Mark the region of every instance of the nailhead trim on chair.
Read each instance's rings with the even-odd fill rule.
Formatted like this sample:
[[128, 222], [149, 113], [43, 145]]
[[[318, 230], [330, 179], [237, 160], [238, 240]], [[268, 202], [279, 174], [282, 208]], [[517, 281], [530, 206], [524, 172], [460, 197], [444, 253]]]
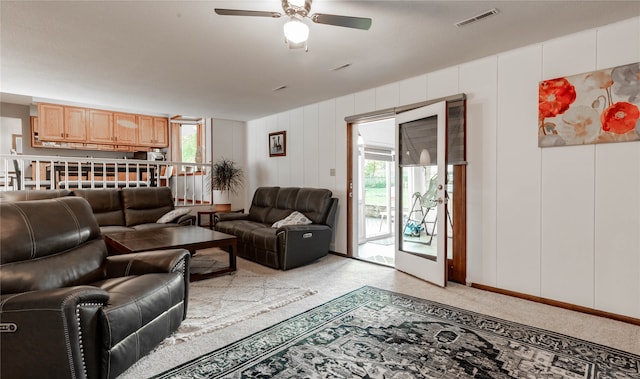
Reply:
[[87, 377], [87, 372], [86, 368], [84, 348], [82, 336], [82, 331], [80, 327], [80, 308], [83, 307], [90, 306], [101, 307], [105, 304], [99, 303], [79, 303], [76, 307], [76, 316], [78, 324], [79, 347], [80, 347], [82, 365], [84, 377]]

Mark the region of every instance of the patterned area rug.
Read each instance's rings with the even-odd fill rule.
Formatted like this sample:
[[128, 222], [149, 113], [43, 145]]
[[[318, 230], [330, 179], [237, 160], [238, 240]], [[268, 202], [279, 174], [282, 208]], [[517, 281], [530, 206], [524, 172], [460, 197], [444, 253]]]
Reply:
[[[291, 303], [316, 293], [316, 291], [302, 288], [262, 275], [245, 270], [239, 270], [232, 274], [190, 283], [189, 296], [189, 302], [187, 316], [177, 331], [164, 341], [161, 346], [182, 342], [194, 337], [217, 330]], [[193, 265], [206, 265], [200, 256], [200, 262], [192, 261]]]
[[157, 376], [157, 378], [622, 378], [640, 378], [640, 356], [559, 334], [429, 301], [371, 287], [364, 287], [218, 350], [209, 353]]

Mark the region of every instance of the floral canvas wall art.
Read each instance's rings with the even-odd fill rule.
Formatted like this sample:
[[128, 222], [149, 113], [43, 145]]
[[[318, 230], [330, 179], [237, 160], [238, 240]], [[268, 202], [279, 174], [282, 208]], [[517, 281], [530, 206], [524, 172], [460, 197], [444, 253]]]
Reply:
[[542, 147], [635, 141], [640, 141], [640, 62], [577, 75], [546, 80], [539, 83], [539, 101], [538, 146]]

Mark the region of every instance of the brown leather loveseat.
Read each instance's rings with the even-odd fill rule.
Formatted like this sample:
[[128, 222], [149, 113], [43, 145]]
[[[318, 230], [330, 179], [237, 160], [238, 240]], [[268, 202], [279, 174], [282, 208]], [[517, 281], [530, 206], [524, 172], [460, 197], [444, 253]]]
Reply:
[[185, 208], [175, 208], [170, 187], [156, 187], [142, 188], [132, 187], [120, 189], [76, 189], [72, 191], [66, 190], [32, 190], [0, 191], [0, 201], [17, 201], [47, 199], [73, 195], [84, 198], [89, 202], [103, 234], [136, 230], [191, 225], [195, 225], [195, 216], [190, 214], [178, 214], [174, 219], [164, 223], [156, 222], [163, 216], [169, 212], [180, 209], [189, 210]]
[[182, 249], [155, 251], [109, 256], [89, 203], [81, 198], [70, 196], [56, 199], [14, 202], [0, 201], [0, 319], [2, 337], [0, 355], [0, 378], [115, 378], [179, 327], [186, 314], [189, 278], [189, 252]]
[[[272, 187], [260, 187], [256, 191], [248, 214], [228, 213], [216, 214], [215, 230], [237, 236], [237, 256], [243, 257], [273, 268], [285, 270], [307, 264], [327, 255], [333, 234], [338, 198], [332, 198], [332, 191], [325, 189], [292, 187], [288, 188]], [[299, 212], [309, 220], [310, 224], [292, 224], [279, 226], [274, 224], [291, 216], [293, 212]]]

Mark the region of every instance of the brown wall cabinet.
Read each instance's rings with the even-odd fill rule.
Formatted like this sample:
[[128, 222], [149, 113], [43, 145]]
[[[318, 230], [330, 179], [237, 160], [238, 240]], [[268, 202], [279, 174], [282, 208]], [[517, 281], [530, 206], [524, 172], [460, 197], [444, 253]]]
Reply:
[[160, 148], [168, 146], [168, 119], [148, 116], [138, 116], [139, 124], [138, 122], [139, 127], [138, 144], [142, 146], [154, 147], [158, 147]]
[[38, 104], [39, 125], [39, 139], [49, 141], [61, 141], [82, 142], [86, 140], [86, 123], [85, 110], [82, 108], [72, 107], [68, 107], [52, 104]]
[[66, 106], [54, 104], [38, 103], [38, 115], [32, 122], [32, 147], [53, 147], [92, 150], [115, 151], [142, 151], [154, 148], [163, 148], [168, 146], [168, 118], [108, 111], [96, 109]]

